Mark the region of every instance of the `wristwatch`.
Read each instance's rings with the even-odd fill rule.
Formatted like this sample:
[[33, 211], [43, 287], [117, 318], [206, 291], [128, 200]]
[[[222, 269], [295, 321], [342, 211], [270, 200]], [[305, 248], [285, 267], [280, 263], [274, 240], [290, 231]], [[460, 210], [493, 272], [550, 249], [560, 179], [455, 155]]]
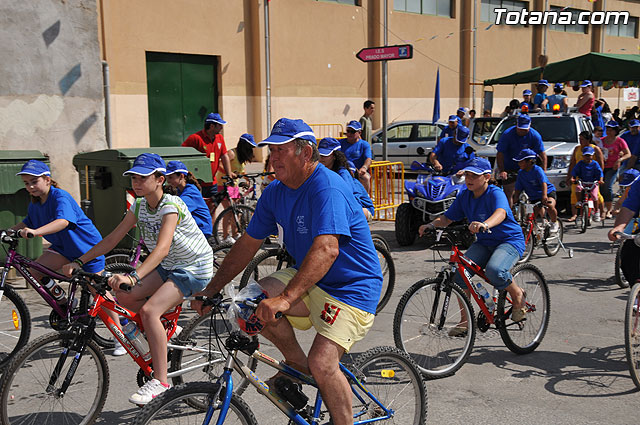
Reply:
[[140, 284], [141, 280], [141, 279], [138, 274], [137, 271], [133, 270], [135, 271], [130, 272], [129, 275], [130, 276], [134, 278], [136, 282], [136, 284]]

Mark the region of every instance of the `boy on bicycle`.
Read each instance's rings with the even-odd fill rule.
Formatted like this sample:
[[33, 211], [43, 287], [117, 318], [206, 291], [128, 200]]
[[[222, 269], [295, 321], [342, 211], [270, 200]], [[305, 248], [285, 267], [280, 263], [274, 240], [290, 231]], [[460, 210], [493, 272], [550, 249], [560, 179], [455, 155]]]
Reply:
[[557, 197], [555, 186], [551, 183], [541, 167], [535, 164], [537, 155], [532, 149], [523, 149], [513, 160], [517, 162], [520, 168], [515, 185], [514, 199], [519, 199], [520, 193], [524, 190], [532, 203], [542, 202], [542, 205], [547, 207], [547, 211], [551, 222], [551, 226], [550, 231], [556, 233], [559, 228], [557, 221], [557, 211], [555, 207]]
[[604, 184], [603, 176], [603, 172], [598, 163], [592, 159], [595, 152], [594, 148], [590, 146], [586, 146], [582, 148], [583, 159], [575, 165], [572, 171], [572, 176], [571, 180], [574, 184], [577, 178], [584, 182], [597, 182], [591, 190], [592, 199], [597, 200], [599, 191], [598, 188], [598, 184]]

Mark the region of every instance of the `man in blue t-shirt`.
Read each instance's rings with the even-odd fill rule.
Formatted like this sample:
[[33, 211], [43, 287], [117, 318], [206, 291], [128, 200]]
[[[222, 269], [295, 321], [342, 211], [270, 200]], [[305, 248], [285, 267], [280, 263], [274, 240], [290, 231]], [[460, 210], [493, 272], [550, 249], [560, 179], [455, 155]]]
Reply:
[[460, 120], [458, 116], [456, 115], [450, 115], [448, 119], [448, 126], [443, 129], [439, 137], [439, 141], [440, 140], [446, 137], [452, 137], [455, 133], [456, 129], [459, 124]]
[[519, 103], [521, 104], [519, 106], [521, 109], [526, 106], [527, 111], [533, 110], [534, 106], [533, 102], [531, 98], [532, 94], [532, 91], [528, 89], [524, 89], [526, 90], [523, 90], [523, 101]]
[[348, 159], [354, 163], [357, 168], [357, 177], [368, 193], [370, 190], [370, 183], [371, 177], [369, 172], [372, 161], [372, 157], [371, 147], [369, 143], [361, 138], [362, 126], [358, 121], [352, 120], [347, 124], [346, 131], [347, 137], [340, 140], [342, 151]]
[[640, 168], [640, 164], [638, 164], [637, 159], [640, 154], [640, 121], [635, 119], [628, 123], [629, 130], [620, 136], [627, 144], [631, 153], [632, 153], [632, 157], [627, 161], [626, 168]]
[[[315, 137], [310, 127], [302, 121], [283, 118], [276, 122], [270, 136], [258, 146], [268, 146], [277, 179], [264, 190], [245, 234], [236, 242], [203, 294], [209, 296], [218, 292], [248, 265], [266, 237], [278, 233], [295, 261], [294, 268], [280, 270], [258, 282], [269, 296], [259, 304], [255, 314], [264, 326], [261, 333], [283, 353], [287, 363], [304, 372], [308, 369], [317, 383], [334, 423], [347, 423], [352, 420], [350, 387], [339, 368], [339, 359], [354, 343], [363, 338], [372, 325], [382, 285], [381, 268], [361, 206], [342, 177], [318, 163], [319, 157]], [[302, 330], [312, 327], [318, 332], [307, 357], [296, 340], [292, 326]], [[278, 312], [286, 314], [286, 320], [275, 319]], [[265, 382], [271, 387], [279, 374]], [[194, 307], [203, 314], [201, 303], [195, 302]]]
[[[504, 191], [511, 206], [513, 202], [512, 197], [515, 185], [515, 175], [519, 169], [517, 162], [513, 160], [523, 149], [531, 149], [540, 157], [542, 169], [546, 171], [547, 163], [547, 158], [541, 136], [536, 130], [530, 127], [531, 120], [528, 115], [525, 114], [518, 116], [516, 125], [509, 128], [501, 135], [497, 145], [497, 154], [496, 161], [498, 174], [498, 178], [507, 182], [502, 184]], [[514, 177], [507, 179], [511, 173]]]
[[547, 105], [542, 106], [543, 101], [547, 98], [546, 92], [549, 86], [548, 80], [543, 79], [538, 81], [537, 88], [538, 93], [534, 97], [533, 104], [535, 109], [549, 110]]
[[429, 155], [428, 159], [436, 171], [442, 171], [444, 175], [449, 175], [457, 172], [462, 169], [465, 163], [470, 159], [475, 158], [475, 154], [470, 145], [466, 143], [469, 135], [469, 129], [461, 125], [457, 125], [454, 137], [448, 137], [441, 139], [433, 150]]

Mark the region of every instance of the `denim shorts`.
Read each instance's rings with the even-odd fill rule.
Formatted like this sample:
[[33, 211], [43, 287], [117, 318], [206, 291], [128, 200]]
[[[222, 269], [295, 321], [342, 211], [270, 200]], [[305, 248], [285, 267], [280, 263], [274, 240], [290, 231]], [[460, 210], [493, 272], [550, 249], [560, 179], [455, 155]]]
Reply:
[[[475, 241], [470, 247], [464, 255], [485, 269], [485, 274], [489, 280], [489, 283], [499, 290], [503, 290], [511, 284], [512, 277], [510, 270], [515, 264], [521, 256], [517, 249], [512, 245], [508, 243], [503, 243], [494, 247], [485, 246]], [[466, 287], [459, 274], [457, 274], [455, 280], [461, 287]]]
[[156, 270], [164, 282], [168, 280], [173, 281], [185, 297], [189, 296], [202, 290], [207, 286], [210, 280], [206, 279], [198, 279], [191, 273], [183, 269], [166, 270], [157, 265]]

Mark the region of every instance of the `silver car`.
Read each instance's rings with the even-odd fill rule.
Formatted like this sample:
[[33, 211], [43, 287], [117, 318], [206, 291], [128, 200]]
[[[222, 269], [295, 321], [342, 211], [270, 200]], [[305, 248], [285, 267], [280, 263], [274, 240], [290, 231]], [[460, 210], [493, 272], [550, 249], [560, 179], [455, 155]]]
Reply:
[[[447, 124], [443, 122], [422, 121], [417, 120], [415, 121], [399, 121], [389, 124], [387, 128], [387, 159], [392, 162], [403, 162], [406, 171], [410, 169], [410, 166], [413, 161], [425, 162], [426, 156], [417, 154], [417, 148], [422, 147], [427, 153], [436, 145], [436, 141], [441, 132]], [[382, 160], [382, 128], [372, 134], [372, 152], [375, 160]]]

